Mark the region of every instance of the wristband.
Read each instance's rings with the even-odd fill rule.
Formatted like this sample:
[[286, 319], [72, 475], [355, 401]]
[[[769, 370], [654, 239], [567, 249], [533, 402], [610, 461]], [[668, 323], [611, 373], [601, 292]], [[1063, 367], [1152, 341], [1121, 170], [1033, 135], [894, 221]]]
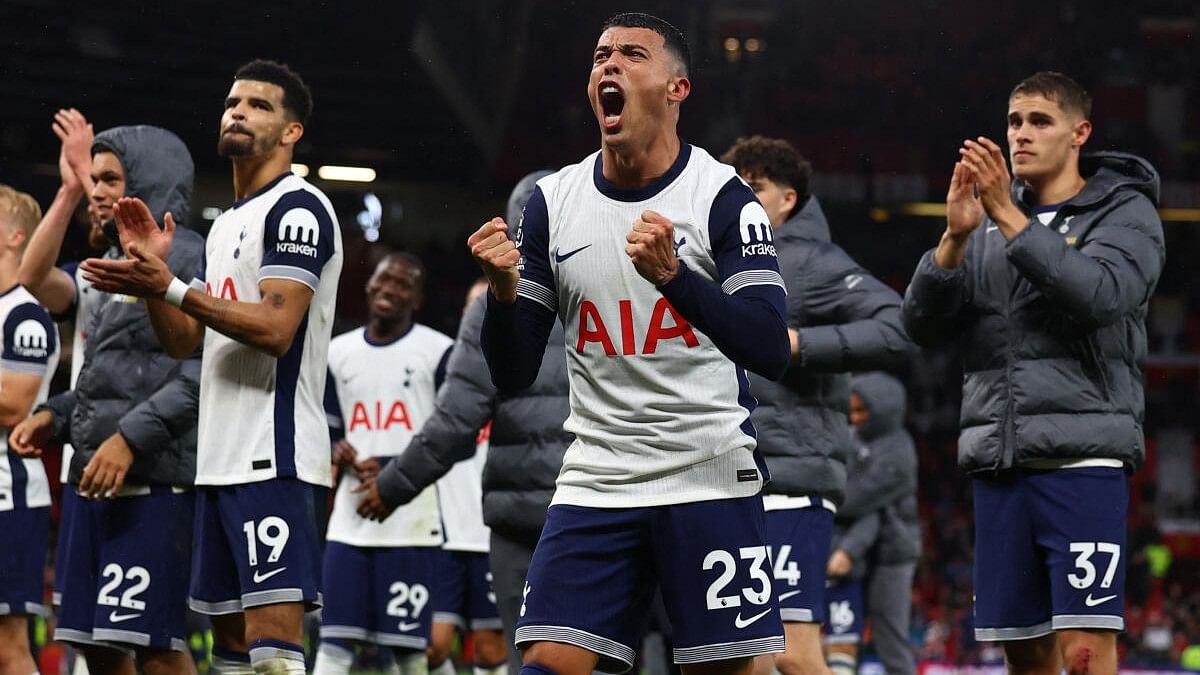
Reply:
[[176, 307], [180, 307], [189, 288], [187, 284], [175, 276], [170, 283], [164, 295], [163, 299], [166, 303]]

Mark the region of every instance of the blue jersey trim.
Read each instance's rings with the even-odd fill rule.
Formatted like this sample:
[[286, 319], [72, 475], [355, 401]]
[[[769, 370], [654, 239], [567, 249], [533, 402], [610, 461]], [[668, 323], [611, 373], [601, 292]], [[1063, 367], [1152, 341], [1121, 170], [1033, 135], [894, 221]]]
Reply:
[[27, 493], [28, 475], [22, 458], [11, 451], [6, 453], [9, 462], [12, 484], [11, 492], [14, 510], [23, 509], [27, 509]]
[[242, 206], [270, 190], [287, 177], [293, 175], [290, 170], [283, 173], [255, 192], [234, 202], [231, 208], [236, 209]]
[[382, 340], [377, 340], [373, 339], [369, 336], [367, 327], [365, 325], [362, 330], [362, 337], [367, 344], [374, 347], [385, 347], [393, 344], [410, 334], [416, 324], [414, 321], [407, 329], [395, 337]]
[[276, 386], [274, 406], [274, 430], [276, 477], [297, 477], [295, 462], [295, 433], [296, 393], [304, 350], [309, 317], [307, 313], [298, 327], [291, 347], [287, 353], [277, 361], [276, 374]]
[[656, 195], [667, 187], [682, 173], [690, 158], [691, 146], [686, 143], [681, 143], [679, 154], [667, 172], [647, 185], [639, 188], [622, 188], [615, 185], [605, 178], [603, 174], [603, 153], [598, 154], [594, 163], [593, 178], [596, 188], [604, 195], [614, 200], [626, 202], [638, 202], [646, 200]]

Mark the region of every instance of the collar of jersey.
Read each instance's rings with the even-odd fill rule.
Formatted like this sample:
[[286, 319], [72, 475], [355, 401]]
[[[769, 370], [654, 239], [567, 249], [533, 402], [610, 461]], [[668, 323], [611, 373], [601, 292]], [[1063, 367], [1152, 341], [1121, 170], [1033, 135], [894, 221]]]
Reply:
[[405, 332], [390, 339], [384, 340], [374, 340], [369, 336], [367, 327], [365, 325], [362, 330], [363, 340], [369, 345], [379, 347], [388, 346], [397, 342], [405, 337], [412, 331], [416, 324], [414, 321]]
[[236, 209], [244, 205], [250, 201], [262, 195], [273, 188], [280, 182], [289, 176], [293, 175], [290, 170], [281, 174], [266, 185], [255, 192], [234, 202], [231, 208]]
[[656, 195], [668, 186], [680, 175], [687, 164], [690, 157], [691, 148], [689, 144], [681, 142], [679, 154], [667, 172], [647, 185], [639, 188], [620, 188], [609, 181], [603, 176], [602, 152], [598, 153], [595, 160], [593, 173], [595, 186], [604, 195], [615, 200], [625, 202], [638, 202], [646, 200]]

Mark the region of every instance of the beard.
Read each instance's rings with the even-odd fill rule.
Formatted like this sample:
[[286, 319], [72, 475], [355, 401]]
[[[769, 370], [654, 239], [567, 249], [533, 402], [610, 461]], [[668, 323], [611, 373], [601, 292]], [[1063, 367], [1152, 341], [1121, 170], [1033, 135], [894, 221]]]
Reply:
[[217, 149], [218, 155], [223, 158], [231, 158], [248, 156], [254, 154], [254, 137], [237, 136], [223, 133], [219, 139]]

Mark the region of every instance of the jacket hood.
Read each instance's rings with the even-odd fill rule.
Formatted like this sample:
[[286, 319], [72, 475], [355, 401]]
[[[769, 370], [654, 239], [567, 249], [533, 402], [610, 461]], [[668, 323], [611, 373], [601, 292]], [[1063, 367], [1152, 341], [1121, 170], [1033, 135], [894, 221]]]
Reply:
[[[1087, 181], [1083, 190], [1069, 201], [1074, 205], [1083, 206], [1100, 202], [1111, 197], [1113, 193], [1127, 189], [1135, 190], [1147, 196], [1156, 207], [1159, 203], [1160, 179], [1158, 172], [1147, 160], [1132, 154], [1117, 152], [1083, 153], [1080, 158], [1080, 173]], [[1014, 180], [1012, 190], [1014, 200], [1027, 206], [1033, 204], [1033, 194], [1024, 181]]]
[[862, 399], [870, 414], [868, 421], [857, 429], [857, 434], [864, 440], [870, 440], [902, 427], [906, 409], [906, 394], [903, 384], [895, 378], [883, 372], [869, 372], [853, 378], [850, 389]]
[[509, 226], [514, 228], [519, 222], [526, 204], [534, 191], [537, 181], [544, 177], [554, 173], [548, 170], [540, 170], [528, 174], [519, 181], [513, 189], [508, 199], [506, 214], [506, 222]]
[[[92, 154], [102, 151], [112, 151], [119, 159], [125, 172], [126, 196], [141, 198], [146, 204], [156, 220], [161, 226], [165, 214], [170, 212], [178, 226], [185, 226], [189, 214], [194, 172], [193, 160], [188, 149], [176, 135], [162, 128], [145, 125], [113, 127], [96, 135], [92, 148]], [[104, 223], [106, 235], [115, 242], [115, 222]]]
[[816, 196], [814, 195], [809, 197], [807, 201], [802, 208], [792, 214], [784, 224], [776, 231], [774, 236], [782, 240], [802, 238], [830, 242], [831, 238], [828, 222]]

